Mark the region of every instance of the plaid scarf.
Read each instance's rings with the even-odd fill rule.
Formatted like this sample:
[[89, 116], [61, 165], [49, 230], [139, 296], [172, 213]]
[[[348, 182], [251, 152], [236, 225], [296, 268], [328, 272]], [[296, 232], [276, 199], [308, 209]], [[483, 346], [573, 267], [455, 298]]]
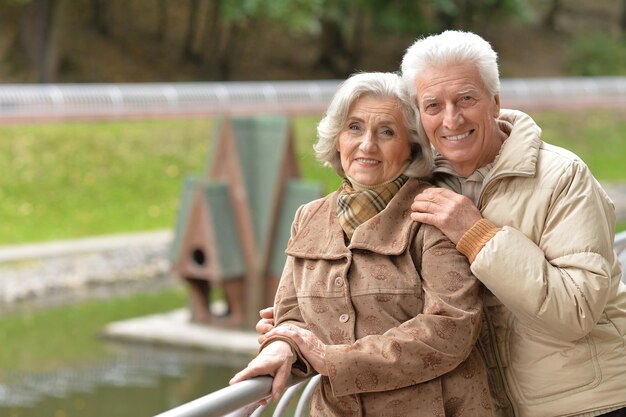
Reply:
[[361, 224], [365, 222], [383, 210], [402, 186], [407, 181], [408, 177], [404, 175], [400, 175], [395, 180], [379, 185], [361, 190], [355, 190], [348, 179], [344, 178], [341, 191], [338, 196], [337, 203], [337, 212], [340, 225], [350, 240], [351, 239], [355, 229]]

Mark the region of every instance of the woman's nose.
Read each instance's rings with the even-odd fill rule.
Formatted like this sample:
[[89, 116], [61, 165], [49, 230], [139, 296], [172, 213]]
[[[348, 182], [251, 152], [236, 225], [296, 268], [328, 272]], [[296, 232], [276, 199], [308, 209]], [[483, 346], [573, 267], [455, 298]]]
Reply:
[[362, 139], [360, 145], [360, 149], [364, 151], [370, 151], [374, 149], [376, 145], [375, 135], [372, 132], [368, 131], [363, 134]]

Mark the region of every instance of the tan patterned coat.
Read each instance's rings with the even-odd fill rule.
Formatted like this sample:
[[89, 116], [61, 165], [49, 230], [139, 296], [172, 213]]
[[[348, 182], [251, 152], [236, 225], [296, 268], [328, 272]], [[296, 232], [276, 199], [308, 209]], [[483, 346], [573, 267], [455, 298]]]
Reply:
[[[470, 273], [467, 260], [442, 233], [433, 227], [413, 222], [409, 217], [412, 198], [429, 184], [411, 178], [382, 212], [357, 228], [348, 247], [336, 215], [336, 192], [301, 207], [296, 214], [287, 250], [288, 258], [275, 301], [277, 325], [287, 322], [311, 329], [328, 346], [326, 356], [331, 375], [323, 378], [314, 395], [311, 406], [311, 416], [421, 416], [435, 417], [492, 416], [485, 368], [474, 346], [480, 328], [482, 303], [480, 285]], [[313, 371], [300, 356], [298, 363], [303, 370], [294, 367], [294, 373], [308, 375]]]

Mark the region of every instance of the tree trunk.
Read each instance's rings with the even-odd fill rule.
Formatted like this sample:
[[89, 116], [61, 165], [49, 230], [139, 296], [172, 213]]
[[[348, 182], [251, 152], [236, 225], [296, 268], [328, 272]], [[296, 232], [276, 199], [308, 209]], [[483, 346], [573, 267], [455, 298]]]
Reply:
[[[183, 58], [189, 60], [196, 62], [200, 60], [199, 54], [194, 51], [194, 42], [196, 38], [197, 26], [198, 26], [199, 12], [198, 14], [200, 2], [199, 0], [190, 0], [190, 6], [188, 18], [187, 23], [187, 29], [185, 38], [184, 42], [183, 53]], [[214, 1], [218, 2], [217, 0]]]
[[104, 0], [92, 0], [92, 20], [93, 24], [100, 35], [104, 36], [108, 36], [110, 33], [110, 31], [106, 16], [107, 14], [107, 2]]
[[329, 70], [333, 76], [340, 77], [344, 77], [347, 75], [345, 69], [347, 67], [346, 58], [349, 54], [341, 27], [335, 22], [328, 18], [322, 17], [320, 20], [322, 30], [319, 43], [320, 47], [320, 53], [317, 62], [318, 66]]
[[[557, 31], [556, 20], [561, 10], [561, 0], [553, 0], [547, 13], [544, 22], [544, 26], [549, 29], [553, 31]], [[624, 3], [626, 7], [626, 0]]]
[[203, 55], [202, 59], [209, 79], [215, 79], [219, 78], [219, 68], [218, 61], [222, 51], [225, 49], [224, 42], [224, 36], [228, 35], [224, 32], [224, 25], [221, 18], [222, 8], [222, 0], [215, 0], [210, 2], [210, 5], [207, 10], [206, 22], [202, 45]]
[[626, 35], [626, 0], [623, 0], [622, 3], [622, 12], [620, 21], [620, 25], [622, 32], [622, 33]]
[[365, 33], [366, 31], [366, 15], [361, 8], [357, 7], [353, 12], [352, 22], [353, 21], [352, 29], [353, 28], [350, 39], [347, 67], [344, 69], [351, 73], [355, 71], [359, 66], [361, 61], [363, 50]]
[[222, 81], [226, 81], [230, 80], [232, 74], [233, 60], [239, 55], [235, 52], [240, 48], [239, 42], [242, 31], [240, 27], [230, 22], [224, 22], [222, 21], [220, 25], [220, 35], [217, 53], [215, 58], [217, 67], [216, 79]]
[[165, 40], [165, 36], [167, 29], [167, 22], [168, 24], [167, 15], [167, 0], [157, 0], [157, 19], [156, 38], [159, 42], [163, 42]]
[[[222, 81], [226, 81], [230, 79], [232, 75], [233, 64], [238, 57], [237, 51], [241, 49], [241, 39], [245, 31], [241, 25], [223, 19], [223, 0], [215, 0], [210, 2], [210, 7], [207, 9], [202, 46], [203, 53], [202, 56], [203, 65], [210, 79]], [[248, 24], [248, 28], [256, 25]]]
[[20, 24], [20, 33], [21, 43], [28, 66], [34, 73], [37, 82], [42, 83], [48, 83], [56, 81], [58, 66], [58, 43], [56, 40], [59, 28], [56, 23], [58, 12], [59, 0], [33, 0], [24, 7]]

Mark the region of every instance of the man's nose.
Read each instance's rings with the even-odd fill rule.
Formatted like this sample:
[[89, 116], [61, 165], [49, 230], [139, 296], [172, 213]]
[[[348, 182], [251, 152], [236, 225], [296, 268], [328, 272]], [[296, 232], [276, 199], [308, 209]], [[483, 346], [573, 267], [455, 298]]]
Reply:
[[454, 130], [460, 126], [463, 121], [463, 117], [461, 111], [454, 106], [448, 106], [445, 111], [444, 116], [444, 127], [450, 130]]

